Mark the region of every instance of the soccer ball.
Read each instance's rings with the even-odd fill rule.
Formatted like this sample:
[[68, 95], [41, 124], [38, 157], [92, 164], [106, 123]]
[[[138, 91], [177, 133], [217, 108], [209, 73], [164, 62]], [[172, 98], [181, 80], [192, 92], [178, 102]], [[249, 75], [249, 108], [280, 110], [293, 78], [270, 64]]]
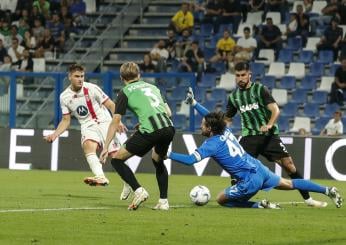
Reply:
[[190, 198], [193, 203], [199, 206], [202, 206], [207, 204], [211, 197], [210, 191], [209, 190], [206, 186], [200, 185], [193, 187], [191, 191], [190, 192]]

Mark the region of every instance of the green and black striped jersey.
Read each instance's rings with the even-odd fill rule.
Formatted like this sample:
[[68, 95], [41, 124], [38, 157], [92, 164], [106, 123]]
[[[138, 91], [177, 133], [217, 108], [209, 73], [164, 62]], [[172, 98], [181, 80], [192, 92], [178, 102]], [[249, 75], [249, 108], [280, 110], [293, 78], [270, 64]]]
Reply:
[[138, 130], [142, 133], [151, 133], [159, 129], [170, 126], [174, 126], [171, 120], [167, 115], [165, 101], [161, 94], [160, 90], [155, 86], [140, 80], [139, 81], [133, 82], [127, 85], [120, 91], [116, 100], [116, 107], [115, 114], [119, 114], [124, 115], [126, 112], [126, 108], [129, 108], [138, 118], [140, 125]]
[[227, 110], [227, 116], [231, 118], [239, 111], [241, 118], [242, 132], [242, 136], [255, 135], [275, 134], [275, 135], [279, 134], [278, 124], [274, 124], [272, 128], [269, 132], [265, 133], [260, 131], [260, 127], [267, 124], [270, 119], [271, 115], [271, 111], [267, 107], [268, 104], [277, 102], [274, 99], [267, 88], [261, 84], [257, 83], [252, 83], [250, 88], [242, 90], [238, 88], [232, 91], [228, 99]]

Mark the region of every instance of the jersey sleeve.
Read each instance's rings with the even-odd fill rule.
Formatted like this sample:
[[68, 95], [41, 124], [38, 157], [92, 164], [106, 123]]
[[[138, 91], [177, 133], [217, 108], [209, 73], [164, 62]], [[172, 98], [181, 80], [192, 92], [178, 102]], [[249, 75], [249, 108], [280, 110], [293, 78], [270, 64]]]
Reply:
[[110, 98], [104, 93], [100, 87], [94, 84], [93, 85], [93, 92], [95, 96], [96, 101], [97, 101], [101, 104], [102, 104], [107, 100]]
[[116, 114], [125, 115], [128, 103], [128, 99], [122, 89], [118, 94], [115, 104], [116, 104], [116, 108], [114, 114]]
[[275, 99], [274, 99], [270, 93], [270, 92], [267, 87], [263, 86], [261, 92], [261, 96], [263, 99], [265, 105], [267, 105], [272, 103], [276, 103]]
[[232, 118], [237, 112], [237, 108], [236, 107], [233, 103], [231, 97], [232, 96], [231, 94], [228, 98], [228, 102], [226, 108], [226, 115], [228, 118]]
[[216, 149], [215, 145], [212, 141], [208, 140], [207, 140], [192, 154], [194, 154], [198, 162], [205, 158], [211, 157], [216, 154]]
[[61, 95], [60, 97], [60, 104], [61, 110], [63, 115], [70, 114], [71, 112], [69, 108], [68, 108], [66, 103], [65, 102], [65, 101]]

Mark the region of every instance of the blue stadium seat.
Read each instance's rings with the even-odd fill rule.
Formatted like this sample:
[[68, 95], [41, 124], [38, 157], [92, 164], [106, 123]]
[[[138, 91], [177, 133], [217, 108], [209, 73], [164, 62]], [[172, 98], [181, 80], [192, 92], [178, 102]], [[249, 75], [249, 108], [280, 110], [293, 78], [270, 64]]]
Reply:
[[289, 102], [288, 103], [284, 105], [281, 111], [281, 115], [284, 116], [288, 117], [292, 117], [296, 116], [298, 109], [298, 105], [297, 103]]
[[293, 61], [293, 54], [292, 50], [286, 49], [282, 49], [279, 51], [279, 55], [277, 60], [278, 62], [282, 62], [286, 64], [287, 64]]
[[227, 94], [226, 90], [219, 88], [218, 89], [214, 89], [211, 94], [211, 100], [217, 100], [215, 101], [223, 103], [225, 102], [227, 98]]
[[218, 101], [219, 100], [210, 99], [212, 100], [206, 100], [203, 105], [205, 108], [206, 108], [210, 111], [215, 111]]
[[289, 90], [291, 89], [295, 89], [296, 85], [296, 81], [295, 77], [291, 76], [285, 76], [281, 78], [280, 84], [280, 88]]
[[338, 110], [340, 110], [340, 106], [339, 105], [335, 103], [331, 104], [327, 103], [329, 104], [326, 104], [323, 114], [323, 117], [328, 117], [330, 118], [334, 116], [334, 112]]
[[321, 131], [327, 123], [329, 120], [330, 119], [325, 117], [321, 117], [319, 118], [315, 121], [315, 125], [311, 130], [313, 135], [319, 135]]
[[299, 37], [295, 37], [291, 38], [288, 38], [287, 41], [287, 45], [286, 49], [293, 50], [291, 51], [296, 51], [301, 50], [302, 46], [302, 39]]
[[324, 64], [319, 62], [315, 62], [310, 64], [310, 70], [309, 75], [310, 75], [314, 76], [319, 77], [323, 76], [324, 72]]
[[185, 115], [177, 114], [173, 116], [173, 119], [174, 127], [179, 130], [186, 130], [187, 128], [187, 124], [186, 117]]
[[199, 84], [196, 88], [196, 91], [194, 91], [195, 93], [195, 99], [199, 102], [204, 103], [204, 102], [206, 99], [207, 92], [208, 88], [206, 87], [199, 87]]
[[259, 63], [253, 62], [251, 63], [250, 64], [250, 69], [252, 73], [252, 77], [253, 79], [262, 78], [265, 74], [265, 64], [263, 63]]
[[202, 23], [200, 26], [200, 32], [201, 36], [208, 37], [210, 37], [212, 34], [213, 29], [213, 25], [209, 23]]
[[323, 104], [326, 104], [327, 103], [328, 93], [324, 91], [315, 91], [313, 94], [311, 103]]
[[282, 133], [288, 133], [289, 131], [289, 121], [290, 117], [282, 116], [281, 115], [278, 119], [277, 123], [280, 131]]
[[318, 104], [306, 103], [304, 106], [303, 115], [301, 116], [306, 116], [312, 118], [316, 118], [320, 116], [319, 107], [319, 105]]
[[335, 76], [336, 69], [341, 66], [339, 65], [341, 64], [337, 64], [333, 63], [330, 67], [329, 72], [329, 76]]
[[329, 64], [334, 62], [334, 58], [333, 51], [329, 50], [320, 50], [318, 53], [317, 63], [318, 62], [325, 64]]
[[275, 88], [275, 79], [277, 79], [273, 76], [265, 76], [261, 79], [261, 83], [270, 89]]
[[216, 62], [218, 63], [214, 63], [211, 65], [216, 71], [216, 73], [220, 75], [226, 72], [226, 66], [224, 62]]
[[177, 78], [179, 88], [180, 87], [189, 87], [191, 86], [191, 82], [189, 78]]
[[315, 90], [316, 88], [316, 78], [315, 76], [307, 75], [302, 79], [300, 86], [301, 89], [310, 90]]
[[220, 25], [219, 29], [218, 34], [223, 34], [224, 30], [229, 30], [231, 35], [233, 34], [233, 26], [230, 22], [230, 24], [220, 24]]
[[306, 64], [310, 64], [313, 60], [313, 55], [314, 55], [313, 51], [309, 50], [303, 50], [299, 52], [299, 56], [298, 61], [299, 62]]
[[307, 90], [303, 89], [297, 89], [292, 93], [292, 97], [290, 101], [295, 103], [302, 104], [307, 102]]
[[201, 81], [198, 85], [199, 87], [203, 87], [214, 88], [216, 85], [216, 76], [217, 78], [216, 74], [212, 73], [204, 73], [202, 77]]
[[216, 53], [215, 54], [216, 50], [215, 47], [204, 47], [203, 51], [205, 60], [207, 61], [211, 59], [210, 58], [214, 56]]
[[167, 88], [175, 88], [177, 85], [177, 81], [175, 77], [165, 77], [167, 78], [163, 78], [162, 81], [161, 83], [160, 81], [161, 84]]
[[177, 87], [173, 89], [171, 96], [169, 99], [171, 100], [180, 101], [184, 100], [185, 98], [186, 93], [187, 89], [186, 87], [182, 88], [181, 87]]
[[195, 124], [194, 125], [196, 130], [200, 129], [201, 123], [203, 118], [200, 114], [196, 114], [195, 117]]

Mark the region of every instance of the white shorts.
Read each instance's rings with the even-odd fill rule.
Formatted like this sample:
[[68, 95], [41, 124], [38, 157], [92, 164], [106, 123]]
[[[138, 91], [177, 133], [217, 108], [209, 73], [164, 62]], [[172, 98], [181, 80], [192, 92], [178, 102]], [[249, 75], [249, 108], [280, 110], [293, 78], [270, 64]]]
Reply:
[[[99, 147], [102, 148], [105, 142], [107, 135], [108, 128], [109, 124], [109, 122], [105, 122], [107, 123], [102, 123], [95, 125], [97, 124], [88, 127], [81, 130], [81, 144], [83, 147], [83, 143], [88, 140], [91, 140], [98, 143]], [[109, 154], [115, 152], [119, 150], [121, 145], [120, 142], [116, 136], [110, 144], [108, 150]]]

